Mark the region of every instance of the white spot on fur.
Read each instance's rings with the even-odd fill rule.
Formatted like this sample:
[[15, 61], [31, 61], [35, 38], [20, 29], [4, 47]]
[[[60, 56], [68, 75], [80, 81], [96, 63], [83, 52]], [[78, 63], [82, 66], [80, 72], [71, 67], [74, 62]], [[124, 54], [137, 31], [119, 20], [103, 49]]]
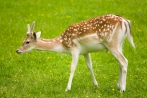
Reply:
[[64, 40], [67, 40], [67, 38], [64, 38]]
[[74, 31], [77, 31], [77, 29], [74, 29]]

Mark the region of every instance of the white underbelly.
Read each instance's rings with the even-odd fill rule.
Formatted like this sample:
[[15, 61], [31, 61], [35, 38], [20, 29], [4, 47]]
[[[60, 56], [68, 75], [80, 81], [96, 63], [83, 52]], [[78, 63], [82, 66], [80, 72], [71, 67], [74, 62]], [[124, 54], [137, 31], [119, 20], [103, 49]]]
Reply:
[[79, 50], [80, 50], [80, 54], [82, 54], [94, 52], [100, 51], [106, 49], [105, 45], [102, 44], [99, 39], [97, 35], [98, 34], [94, 34], [92, 35], [84, 36], [84, 37], [77, 39], [74, 40], [74, 42]]
[[94, 52], [100, 51], [106, 49], [106, 48], [103, 44], [99, 43], [85, 43], [87, 44], [83, 44], [79, 47], [80, 49], [80, 53], [82, 54]]

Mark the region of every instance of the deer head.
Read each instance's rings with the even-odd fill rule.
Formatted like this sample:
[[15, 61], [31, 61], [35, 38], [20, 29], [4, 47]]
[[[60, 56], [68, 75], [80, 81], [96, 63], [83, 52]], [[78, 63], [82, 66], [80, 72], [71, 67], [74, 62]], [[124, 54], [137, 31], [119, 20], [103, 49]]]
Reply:
[[35, 48], [35, 46], [37, 42], [38, 38], [40, 38], [41, 32], [36, 32], [38, 33], [33, 32], [35, 24], [35, 21], [34, 23], [33, 21], [32, 26], [31, 28], [29, 24], [27, 26], [28, 30], [26, 36], [26, 37], [22, 44], [16, 51], [19, 55], [20, 54], [30, 51]]

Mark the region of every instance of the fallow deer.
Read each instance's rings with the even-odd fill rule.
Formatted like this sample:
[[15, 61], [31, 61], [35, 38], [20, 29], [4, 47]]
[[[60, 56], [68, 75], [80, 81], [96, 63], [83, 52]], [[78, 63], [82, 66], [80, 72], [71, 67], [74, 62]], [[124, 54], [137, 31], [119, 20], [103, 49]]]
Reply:
[[91, 58], [90, 53], [92, 52], [96, 52], [101, 50], [108, 49], [114, 56], [118, 61], [120, 66], [120, 71], [117, 85], [120, 89], [121, 92], [124, 92], [126, 89], [126, 79], [127, 71], [128, 61], [124, 56], [122, 52], [122, 47], [124, 39], [127, 37], [132, 46], [135, 47], [134, 43], [133, 42], [133, 38], [131, 32], [130, 21], [122, 17], [115, 15], [111, 14], [107, 14], [109, 15], [106, 15], [94, 18], [84, 21], [70, 25], [61, 35], [55, 38], [51, 39], [46, 39], [40, 38], [41, 32], [37, 33], [33, 32], [35, 24], [35, 22], [32, 23], [32, 28], [28, 23], [27, 27], [28, 26], [27, 36], [24, 41], [22, 45], [18, 48], [16, 52], [20, 54], [30, 51], [33, 49], [41, 50], [45, 50], [54, 52], [65, 53], [70, 54], [72, 58], [70, 73], [70, 75], [66, 90], [64, 91], [67, 91], [71, 89], [72, 80], [75, 72], [79, 57], [79, 55], [83, 55], [86, 61], [88, 67], [90, 71], [94, 85], [97, 87], [98, 85], [93, 71]]

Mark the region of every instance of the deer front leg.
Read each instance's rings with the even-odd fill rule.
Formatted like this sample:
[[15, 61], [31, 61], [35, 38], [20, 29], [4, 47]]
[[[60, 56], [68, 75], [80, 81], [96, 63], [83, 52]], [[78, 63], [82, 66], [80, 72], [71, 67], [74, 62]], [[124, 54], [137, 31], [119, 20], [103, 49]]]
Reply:
[[76, 51], [72, 53], [72, 60], [70, 72], [70, 75], [67, 87], [65, 91], [66, 92], [71, 89], [72, 81], [74, 75], [74, 71], [75, 72], [78, 61], [79, 56], [79, 52]]
[[88, 68], [89, 68], [92, 78], [95, 88], [96, 86], [97, 88], [98, 84], [97, 82], [93, 71], [91, 58], [90, 53], [86, 53], [88, 54], [84, 54], [85, 60]]

